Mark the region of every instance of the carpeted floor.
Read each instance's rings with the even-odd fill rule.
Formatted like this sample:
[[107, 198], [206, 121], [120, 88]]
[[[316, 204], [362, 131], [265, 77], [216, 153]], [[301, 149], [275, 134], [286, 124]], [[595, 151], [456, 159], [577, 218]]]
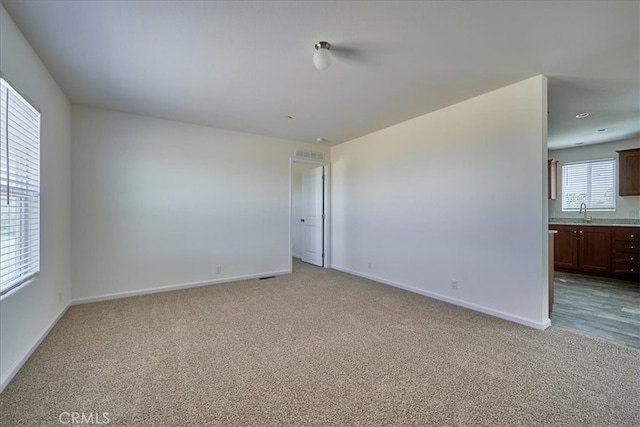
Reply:
[[317, 268], [296, 262], [294, 274], [266, 280], [252, 280], [71, 307], [0, 397], [0, 425], [52, 426], [70, 422], [74, 412], [112, 426], [244, 425], [248, 426], [315, 425], [374, 425], [601, 426], [640, 426], [640, 351], [552, 328], [543, 332], [331, 270]]

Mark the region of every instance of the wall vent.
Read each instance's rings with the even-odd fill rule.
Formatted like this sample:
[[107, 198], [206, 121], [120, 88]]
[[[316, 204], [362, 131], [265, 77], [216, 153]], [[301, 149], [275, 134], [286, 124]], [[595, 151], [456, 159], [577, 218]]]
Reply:
[[316, 152], [305, 150], [296, 150], [295, 153], [295, 157], [300, 158], [325, 161], [324, 160], [324, 154]]

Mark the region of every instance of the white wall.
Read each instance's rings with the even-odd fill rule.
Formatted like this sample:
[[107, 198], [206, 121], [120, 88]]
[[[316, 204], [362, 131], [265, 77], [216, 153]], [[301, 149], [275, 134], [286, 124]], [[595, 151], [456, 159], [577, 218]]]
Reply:
[[[85, 301], [116, 294], [137, 293], [164, 287], [215, 282], [286, 272], [289, 268], [289, 162], [297, 147], [328, 153], [327, 149], [314, 145], [79, 106], [73, 106], [72, 112], [72, 279], [74, 300]], [[216, 266], [221, 266], [221, 274], [216, 274]]]
[[[581, 146], [566, 149], [549, 151], [548, 157], [554, 159], [558, 160], [558, 198], [555, 200], [549, 200], [549, 216], [559, 218], [577, 218], [582, 217], [578, 212], [562, 212], [562, 166], [567, 163], [579, 161], [596, 160], [600, 159], [613, 158], [618, 159], [618, 153], [615, 151], [640, 147], [640, 138], [635, 138], [601, 144]], [[637, 212], [640, 208], [640, 196], [628, 196], [622, 197], [618, 196], [616, 202], [616, 211], [610, 212], [589, 211], [589, 215], [595, 218], [614, 218], [619, 219], [638, 218], [637, 214], [633, 215], [633, 211]]]
[[0, 389], [3, 389], [65, 309], [71, 297], [70, 275], [70, 106], [67, 99], [16, 26], [2, 5], [0, 5], [0, 70], [9, 81], [29, 98], [41, 111], [41, 273], [30, 284], [7, 296], [0, 303]]
[[[546, 77], [538, 76], [385, 129], [332, 148], [332, 235], [333, 267], [539, 328], [548, 325], [547, 291], [546, 112]], [[459, 282], [457, 291], [451, 290], [451, 279]]]

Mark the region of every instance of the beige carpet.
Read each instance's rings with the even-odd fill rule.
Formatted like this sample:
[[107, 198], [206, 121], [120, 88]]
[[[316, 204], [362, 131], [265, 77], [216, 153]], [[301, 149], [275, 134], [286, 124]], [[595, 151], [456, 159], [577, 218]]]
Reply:
[[295, 263], [296, 273], [263, 281], [253, 280], [71, 307], [0, 397], [0, 425], [54, 426], [72, 420], [66, 413], [84, 413], [110, 425], [145, 426], [214, 425], [278, 426], [285, 425], [370, 425], [633, 426], [640, 426], [640, 352], [553, 328], [542, 332], [352, 276]]

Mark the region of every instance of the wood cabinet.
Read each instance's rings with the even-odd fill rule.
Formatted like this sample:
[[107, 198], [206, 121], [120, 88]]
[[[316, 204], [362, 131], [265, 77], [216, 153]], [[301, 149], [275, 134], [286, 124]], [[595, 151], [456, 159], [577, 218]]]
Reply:
[[550, 230], [557, 230], [554, 245], [554, 268], [588, 274], [594, 274], [620, 278], [638, 280], [640, 268], [640, 227], [591, 226], [569, 225], [549, 225]]
[[551, 228], [559, 231], [556, 235], [554, 253], [554, 264], [555, 268], [574, 269], [589, 272], [609, 272], [611, 268], [611, 233], [609, 227], [585, 226], [570, 226], [552, 226]]
[[554, 250], [554, 266], [557, 268], [574, 269], [578, 269], [578, 230], [577, 226], [550, 226], [551, 229], [557, 230], [557, 234], [555, 235]]
[[611, 230], [607, 227], [588, 226], [579, 228], [578, 233], [579, 240], [578, 245], [579, 261], [578, 266], [582, 271], [597, 272], [609, 272], [611, 269]]
[[619, 195], [623, 196], [640, 195], [640, 148], [632, 149], [618, 151], [619, 159], [618, 165], [619, 173]]
[[613, 230], [613, 272], [617, 275], [622, 275], [637, 280], [640, 276], [640, 229], [630, 228], [624, 228], [620, 227]]

